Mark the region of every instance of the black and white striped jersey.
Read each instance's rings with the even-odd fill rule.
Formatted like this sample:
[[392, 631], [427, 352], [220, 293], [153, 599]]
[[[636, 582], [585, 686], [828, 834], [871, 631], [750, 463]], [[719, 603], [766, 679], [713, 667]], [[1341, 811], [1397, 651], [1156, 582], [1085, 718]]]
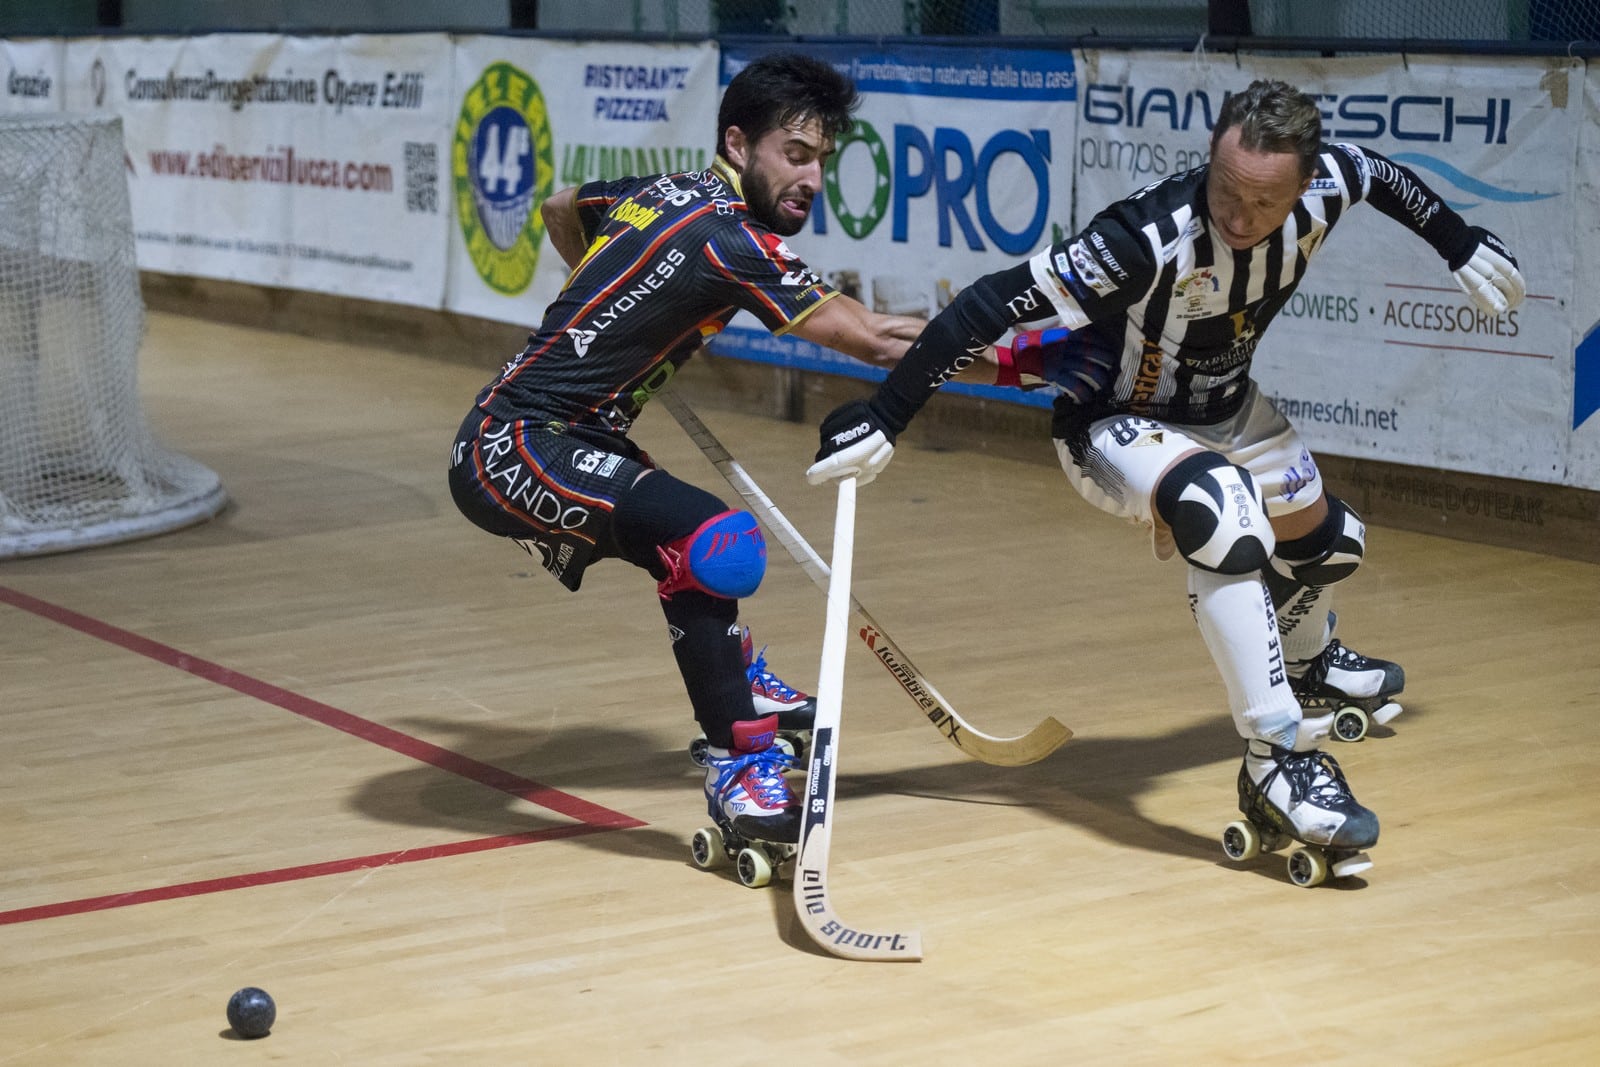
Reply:
[[1086, 404], [1062, 397], [1056, 404], [1055, 435], [1069, 438], [1088, 421], [1107, 414], [1134, 413], [1178, 423], [1212, 424], [1236, 414], [1246, 399], [1252, 358], [1264, 330], [1289, 300], [1330, 231], [1364, 200], [1414, 231], [1450, 261], [1475, 241], [1463, 220], [1409, 170], [1372, 151], [1348, 144], [1323, 144], [1311, 182], [1280, 229], [1250, 249], [1237, 252], [1212, 233], [1206, 198], [1207, 165], [1159, 181], [1101, 211], [1079, 232], [1035, 255], [1027, 264], [998, 271], [974, 282], [971, 301], [959, 298], [943, 311], [879, 389], [879, 401], [895, 423], [908, 420], [930, 393], [1011, 327], [1057, 317], [1072, 330], [1065, 365], [1090, 354], [1117, 369], [1114, 381]]
[[1029, 263], [1035, 283], [1065, 325], [1078, 331], [1073, 341], [1112, 359], [1120, 369], [1114, 383], [1094, 404], [1098, 412], [1127, 411], [1181, 423], [1211, 423], [1236, 414], [1244, 400], [1252, 358], [1264, 330], [1289, 300], [1327, 236], [1353, 206], [1377, 192], [1374, 203], [1419, 229], [1429, 216], [1414, 217], [1414, 210], [1444, 207], [1423, 186], [1387, 160], [1350, 144], [1324, 145], [1311, 183], [1279, 230], [1248, 250], [1235, 251], [1212, 233], [1206, 205], [1206, 166], [1157, 182], [1097, 214], [1081, 232], [1035, 256]]

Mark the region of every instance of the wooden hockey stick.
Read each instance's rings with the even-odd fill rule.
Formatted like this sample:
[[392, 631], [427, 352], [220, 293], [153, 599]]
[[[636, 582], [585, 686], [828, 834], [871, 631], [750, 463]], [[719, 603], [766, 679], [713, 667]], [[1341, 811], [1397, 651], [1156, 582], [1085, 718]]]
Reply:
[[847, 959], [874, 961], [918, 961], [922, 957], [920, 933], [914, 930], [885, 932], [860, 930], [843, 923], [834, 912], [828, 890], [828, 866], [839, 752], [846, 634], [850, 625], [850, 586], [853, 551], [856, 478], [850, 477], [840, 480], [833, 552], [811, 753], [808, 761], [805, 805], [795, 864], [794, 897], [797, 913], [811, 938], [828, 952]]
[[[1021, 737], [1000, 737], [981, 732], [965, 721], [852, 595], [848, 602], [861, 624], [857, 633], [871, 651], [920, 708], [930, 723], [955, 747], [972, 758], [995, 766], [1021, 766], [1042, 760], [1071, 738], [1073, 732], [1053, 717], [1047, 717]], [[734, 490], [759, 517], [814, 584], [828, 591], [830, 568], [683, 400], [669, 389], [657, 397]]]

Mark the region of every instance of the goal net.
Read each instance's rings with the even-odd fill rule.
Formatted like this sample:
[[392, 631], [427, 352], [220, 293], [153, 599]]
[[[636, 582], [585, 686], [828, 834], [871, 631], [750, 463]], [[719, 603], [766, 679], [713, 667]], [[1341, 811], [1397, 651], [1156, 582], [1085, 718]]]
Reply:
[[58, 114], [0, 116], [0, 559], [83, 548], [165, 532], [215, 515], [228, 500], [216, 474], [197, 462], [162, 448], [148, 430], [137, 391], [137, 363], [144, 327], [120, 118]]

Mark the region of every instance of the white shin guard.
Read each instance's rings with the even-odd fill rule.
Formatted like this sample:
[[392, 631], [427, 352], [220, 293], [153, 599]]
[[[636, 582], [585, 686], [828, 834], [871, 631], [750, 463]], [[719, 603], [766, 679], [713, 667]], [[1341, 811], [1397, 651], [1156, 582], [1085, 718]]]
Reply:
[[1191, 565], [1187, 576], [1191, 605], [1205, 643], [1227, 687], [1231, 714], [1240, 735], [1247, 739], [1258, 738], [1287, 749], [1297, 746], [1301, 709], [1288, 684], [1276, 618], [1268, 591], [1258, 574], [1226, 575], [1202, 570]]

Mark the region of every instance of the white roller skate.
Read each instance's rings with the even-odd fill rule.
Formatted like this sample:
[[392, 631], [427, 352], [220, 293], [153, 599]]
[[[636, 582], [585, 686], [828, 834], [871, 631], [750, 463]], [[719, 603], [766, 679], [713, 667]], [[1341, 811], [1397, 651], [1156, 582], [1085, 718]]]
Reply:
[[715, 825], [697, 830], [691, 842], [691, 856], [696, 866], [710, 871], [732, 861], [741, 884], [754, 888], [769, 884], [777, 867], [794, 856], [801, 822], [801, 809], [783, 774], [794, 764], [794, 757], [776, 744], [777, 715], [770, 715], [758, 720], [736, 722], [733, 727], [734, 745], [729, 751], [709, 746], [705, 753], [706, 776], [704, 788], [708, 812]]
[[1238, 776], [1239, 809], [1246, 818], [1229, 824], [1223, 832], [1222, 845], [1229, 858], [1242, 863], [1264, 852], [1278, 851], [1291, 841], [1301, 844], [1287, 857], [1289, 879], [1301, 887], [1313, 887], [1329, 877], [1346, 878], [1371, 868], [1372, 861], [1365, 851], [1378, 841], [1378, 817], [1355, 800], [1334, 757], [1319, 750], [1300, 752], [1251, 739]]
[[[748, 627], [743, 627], [742, 648], [747, 678], [750, 684], [754, 709], [758, 715], [776, 714], [778, 718], [778, 744], [794, 756], [797, 766], [806, 763], [816, 708], [815, 698], [790, 687], [767, 668], [765, 657], [766, 645], [756, 654]], [[707, 742], [702, 732], [689, 745], [690, 759], [698, 766], [706, 766]]]
[[1340, 741], [1355, 742], [1365, 737], [1371, 724], [1385, 725], [1404, 710], [1393, 698], [1404, 690], [1404, 670], [1397, 663], [1358, 654], [1333, 638], [1324, 650], [1312, 660], [1287, 663], [1290, 686], [1306, 715], [1333, 714], [1331, 736]]

